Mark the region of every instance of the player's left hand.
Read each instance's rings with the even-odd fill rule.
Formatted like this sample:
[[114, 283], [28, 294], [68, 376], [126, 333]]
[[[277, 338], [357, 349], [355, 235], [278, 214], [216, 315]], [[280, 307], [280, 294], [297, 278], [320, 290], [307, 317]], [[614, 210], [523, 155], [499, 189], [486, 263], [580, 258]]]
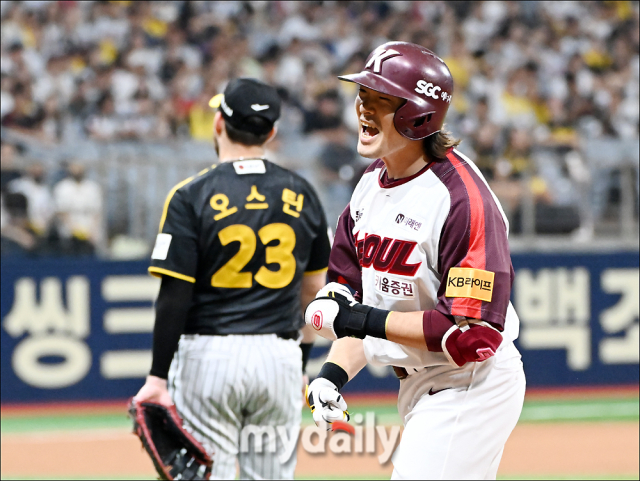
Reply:
[[347, 409], [347, 405], [334, 383], [325, 378], [319, 377], [314, 380], [307, 388], [306, 393], [306, 401], [312, 412], [314, 421], [317, 426], [325, 425], [327, 430], [331, 430], [331, 424], [336, 421], [349, 421], [350, 417]]
[[167, 389], [167, 380], [154, 376], [148, 375], [145, 383], [139, 391], [134, 397], [134, 401], [137, 403], [146, 402], [155, 402], [167, 406], [174, 405]]
[[320, 336], [330, 340], [335, 340], [339, 338], [350, 336], [362, 339], [367, 335], [367, 324], [372, 310], [382, 322], [381, 328], [383, 335], [378, 337], [384, 337], [384, 320], [389, 312], [378, 309], [358, 303], [345, 286], [335, 283], [330, 283], [318, 292], [316, 299], [309, 304], [305, 311], [305, 322], [316, 330]]

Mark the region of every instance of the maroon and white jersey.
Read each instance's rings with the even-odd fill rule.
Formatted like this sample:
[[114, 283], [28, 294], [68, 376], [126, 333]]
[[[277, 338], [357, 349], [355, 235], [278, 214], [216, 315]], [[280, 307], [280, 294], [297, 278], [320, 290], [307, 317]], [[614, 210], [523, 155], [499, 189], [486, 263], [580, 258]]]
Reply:
[[[436, 310], [450, 317], [473, 318], [485, 321], [502, 331], [506, 342], [518, 338], [519, 320], [510, 300], [511, 287], [514, 276], [508, 242], [508, 221], [497, 199], [474, 163], [456, 150], [451, 150], [442, 162], [432, 162], [415, 175], [397, 180], [389, 179], [383, 162], [377, 159], [364, 173], [339, 221], [329, 263], [329, 280], [350, 285], [356, 291], [356, 298], [364, 304], [388, 310], [404, 312]], [[365, 337], [364, 348], [368, 361], [374, 364], [388, 364], [405, 367], [420, 367], [449, 364], [441, 349], [416, 349], [378, 338]]]

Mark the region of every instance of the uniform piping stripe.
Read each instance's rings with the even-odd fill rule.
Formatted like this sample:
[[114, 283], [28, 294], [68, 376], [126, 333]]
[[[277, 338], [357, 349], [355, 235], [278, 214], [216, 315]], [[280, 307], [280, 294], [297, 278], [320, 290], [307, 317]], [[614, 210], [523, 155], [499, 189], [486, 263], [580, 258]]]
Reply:
[[[454, 167], [464, 183], [469, 199], [470, 217], [469, 221], [470, 227], [469, 248], [466, 256], [461, 262], [459, 266], [480, 269], [485, 269], [486, 262], [485, 239], [485, 230], [484, 209], [483, 200], [477, 185], [465, 166], [453, 153], [448, 153], [447, 157]], [[452, 303], [451, 314], [457, 316], [479, 317], [481, 312], [482, 301], [476, 299], [466, 298], [455, 298]]]
[[191, 181], [196, 178], [193, 176], [186, 179], [179, 183], [171, 189], [165, 201], [161, 218], [160, 222], [159, 231], [161, 233], [165, 222], [168, 210], [169, 204], [173, 196], [177, 190]]
[[328, 267], [325, 267], [325, 268], [317, 270], [311, 271], [307, 271], [302, 275], [306, 276], [318, 274], [329, 271], [328, 270]]
[[197, 175], [198, 177], [203, 175], [211, 170], [211, 167], [208, 167], [200, 171]]
[[148, 272], [152, 275], [156, 277], [161, 277], [162, 274], [168, 275], [175, 278], [179, 279], [184, 280], [191, 283], [195, 283], [196, 279], [192, 277], [181, 274], [162, 268], [152, 266], [148, 268]]

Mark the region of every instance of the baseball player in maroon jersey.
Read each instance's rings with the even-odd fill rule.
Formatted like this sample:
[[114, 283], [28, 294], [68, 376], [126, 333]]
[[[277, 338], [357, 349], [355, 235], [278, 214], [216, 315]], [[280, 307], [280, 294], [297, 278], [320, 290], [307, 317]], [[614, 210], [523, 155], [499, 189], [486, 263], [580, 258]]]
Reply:
[[499, 203], [475, 164], [454, 148], [459, 144], [442, 126], [454, 92], [452, 76], [444, 62], [428, 49], [405, 42], [389, 42], [372, 51], [362, 72], [339, 78], [361, 85], [354, 105], [360, 124], [358, 153], [375, 160], [364, 174], [339, 220], [329, 261], [329, 283], [306, 308], [305, 318], [322, 336], [335, 341], [319, 375], [308, 388], [307, 397], [316, 423], [345, 419], [347, 406], [339, 390], [367, 364], [392, 365], [400, 380], [398, 407], [406, 428], [393, 458], [393, 479], [495, 479], [505, 443], [519, 418], [524, 398], [525, 378], [519, 353], [513, 343], [519, 331], [519, 319], [509, 299], [514, 276], [508, 242], [508, 221]]

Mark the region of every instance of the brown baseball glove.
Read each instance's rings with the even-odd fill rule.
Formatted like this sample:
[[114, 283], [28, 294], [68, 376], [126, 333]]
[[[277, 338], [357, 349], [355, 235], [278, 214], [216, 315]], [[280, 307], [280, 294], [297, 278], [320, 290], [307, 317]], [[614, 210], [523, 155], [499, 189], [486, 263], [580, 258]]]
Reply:
[[161, 479], [168, 480], [180, 479], [185, 480], [208, 480], [211, 474], [212, 460], [200, 443], [191, 436], [182, 426], [182, 422], [174, 406], [169, 407], [151, 402], [136, 403], [132, 398], [129, 405], [129, 414], [133, 421], [133, 431], [141, 440], [144, 448], [150, 456]]

